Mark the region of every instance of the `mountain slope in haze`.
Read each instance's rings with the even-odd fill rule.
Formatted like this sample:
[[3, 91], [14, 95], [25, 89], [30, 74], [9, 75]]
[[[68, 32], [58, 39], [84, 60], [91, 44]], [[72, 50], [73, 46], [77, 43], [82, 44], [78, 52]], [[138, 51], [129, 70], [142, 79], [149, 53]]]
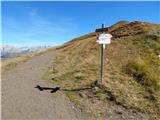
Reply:
[[44, 46], [30, 47], [19, 47], [19, 48], [14, 46], [8, 45], [4, 45], [3, 47], [2, 45], [0, 49], [1, 53], [1, 58], [11, 58], [20, 56], [26, 54], [30, 53], [35, 52], [41, 51], [46, 49], [50, 46]]
[[[106, 46], [105, 53], [105, 77], [103, 83], [106, 90], [101, 90], [97, 88], [96, 90], [87, 90], [72, 92], [68, 92], [67, 95], [75, 102], [86, 111], [90, 111], [96, 116], [106, 117], [109, 119], [117, 117], [117, 114], [121, 116], [116, 119], [122, 119], [123, 115], [127, 119], [147, 119], [151, 118], [156, 119], [160, 119], [160, 57], [159, 59], [160, 51], [160, 25], [151, 23], [145, 22], [134, 21], [129, 23], [121, 24], [117, 24], [112, 26], [105, 32], [112, 34], [113, 38], [111, 44]], [[61, 49], [60, 55], [55, 59], [56, 63], [54, 64], [53, 68], [50, 72], [53, 74], [49, 77], [50, 81], [61, 86], [63, 88], [69, 89], [78, 88], [82, 88], [90, 86], [95, 80], [99, 79], [100, 72], [100, 45], [96, 42], [99, 32], [93, 32], [78, 38], [74, 39], [67, 43], [56, 49]], [[136, 116], [141, 113], [141, 117]], [[108, 116], [112, 116], [111, 118]]]

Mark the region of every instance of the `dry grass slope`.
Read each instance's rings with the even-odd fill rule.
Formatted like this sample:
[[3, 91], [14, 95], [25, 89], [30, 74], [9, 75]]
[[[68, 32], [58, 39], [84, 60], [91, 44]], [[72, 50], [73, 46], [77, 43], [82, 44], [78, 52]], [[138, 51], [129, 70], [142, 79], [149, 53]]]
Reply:
[[[106, 47], [105, 54], [105, 78], [103, 83], [108, 92], [96, 90], [96, 92], [92, 90], [76, 92], [76, 96], [78, 100], [83, 99], [85, 109], [89, 111], [89, 107], [93, 110], [94, 108], [102, 116], [104, 115], [106, 107], [104, 104], [110, 103], [114, 98], [119, 105], [126, 109], [141, 113], [148, 114], [151, 118], [155, 117], [160, 119], [160, 60], [158, 56], [160, 53], [160, 25], [156, 24], [146, 23], [135, 21], [136, 22], [127, 23], [111, 28], [107, 31], [113, 35], [113, 39], [111, 44]], [[99, 78], [100, 54], [100, 48], [96, 41], [96, 35], [100, 33], [92, 33], [75, 39], [69, 42], [58, 48], [62, 51], [59, 56], [55, 58], [56, 64], [53, 65], [52, 74], [49, 79], [52, 83], [57, 84], [64, 88], [70, 89], [90, 86], [93, 82]], [[93, 105], [92, 106], [87, 106], [88, 103]], [[84, 94], [82, 95], [77, 95], [78, 94]], [[73, 93], [71, 96], [73, 97]], [[101, 108], [101, 110], [98, 109]]]

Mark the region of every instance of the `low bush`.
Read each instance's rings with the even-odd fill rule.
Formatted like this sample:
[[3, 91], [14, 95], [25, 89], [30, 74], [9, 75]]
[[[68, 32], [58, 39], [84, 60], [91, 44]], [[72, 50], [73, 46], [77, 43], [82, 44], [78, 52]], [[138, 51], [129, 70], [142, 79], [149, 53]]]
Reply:
[[160, 88], [160, 76], [158, 75], [158, 71], [160, 70], [154, 70], [148, 63], [143, 60], [138, 60], [134, 61], [131, 61], [126, 64], [125, 68], [125, 72], [131, 76], [133, 76], [137, 81], [138, 82], [143, 85], [150, 86], [152, 86], [155, 90], [159, 90]]

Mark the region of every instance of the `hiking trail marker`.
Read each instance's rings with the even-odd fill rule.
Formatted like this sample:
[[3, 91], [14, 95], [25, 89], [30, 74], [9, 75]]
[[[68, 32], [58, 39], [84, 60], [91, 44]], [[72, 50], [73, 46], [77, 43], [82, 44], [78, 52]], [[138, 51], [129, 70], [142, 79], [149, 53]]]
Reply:
[[111, 39], [112, 35], [110, 34], [102, 34], [104, 33], [100, 34], [97, 41], [99, 44], [103, 44], [103, 48], [105, 49], [105, 44], [110, 44], [111, 43]]
[[99, 81], [100, 83], [101, 85], [104, 78], [104, 52], [105, 46], [106, 44], [110, 44], [111, 42], [112, 35], [110, 34], [104, 33], [104, 28], [105, 30], [104, 25], [105, 24], [102, 24], [102, 28], [99, 30], [103, 33], [99, 35], [98, 38], [97, 42], [100, 44], [101, 44], [101, 64], [100, 77], [100, 81]]

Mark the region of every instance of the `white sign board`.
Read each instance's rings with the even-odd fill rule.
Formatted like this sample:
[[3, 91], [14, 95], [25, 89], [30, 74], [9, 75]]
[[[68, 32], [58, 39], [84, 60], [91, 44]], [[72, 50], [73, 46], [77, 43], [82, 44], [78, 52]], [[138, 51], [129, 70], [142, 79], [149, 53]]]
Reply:
[[111, 39], [112, 35], [110, 34], [100, 34], [97, 41], [99, 44], [110, 44], [111, 43]]

